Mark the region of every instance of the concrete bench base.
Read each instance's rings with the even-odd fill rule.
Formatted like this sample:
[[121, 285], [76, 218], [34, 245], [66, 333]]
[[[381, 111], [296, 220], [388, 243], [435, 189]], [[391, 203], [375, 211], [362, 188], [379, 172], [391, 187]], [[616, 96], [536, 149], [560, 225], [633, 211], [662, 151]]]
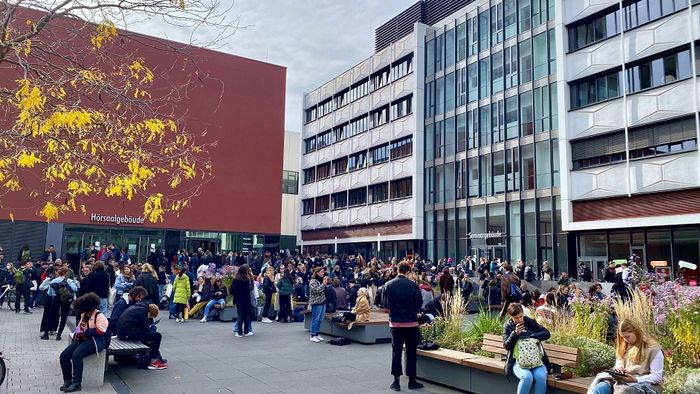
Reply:
[[[352, 329], [348, 330], [346, 325], [331, 322], [326, 318], [324, 318], [319, 329], [320, 333], [329, 335], [333, 337], [343, 337], [359, 343], [365, 344], [386, 343], [391, 342], [391, 334], [389, 324], [357, 324], [353, 325]], [[311, 313], [304, 313], [304, 325], [305, 329], [310, 329], [311, 321]]]
[[83, 359], [84, 368], [83, 369], [83, 374], [82, 387], [87, 388], [96, 388], [104, 385], [105, 368], [107, 355], [107, 352], [103, 350], [98, 354], [93, 354]]

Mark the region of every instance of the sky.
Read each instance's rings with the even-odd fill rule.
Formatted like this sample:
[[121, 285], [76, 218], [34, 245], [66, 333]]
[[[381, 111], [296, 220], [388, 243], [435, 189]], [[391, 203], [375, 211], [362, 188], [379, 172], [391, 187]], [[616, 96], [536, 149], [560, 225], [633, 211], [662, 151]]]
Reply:
[[[235, 34], [220, 42], [216, 50], [287, 67], [286, 105], [285, 130], [301, 131], [303, 94], [313, 90], [372, 55], [374, 46], [374, 30], [418, 0], [236, 0], [228, 12], [231, 18], [239, 18], [240, 27]], [[187, 35], [173, 31], [173, 26], [152, 21], [143, 21], [132, 25], [128, 29], [156, 36], [181, 41], [188, 39]], [[207, 41], [207, 31], [199, 31], [204, 37], [194, 37], [195, 41]]]

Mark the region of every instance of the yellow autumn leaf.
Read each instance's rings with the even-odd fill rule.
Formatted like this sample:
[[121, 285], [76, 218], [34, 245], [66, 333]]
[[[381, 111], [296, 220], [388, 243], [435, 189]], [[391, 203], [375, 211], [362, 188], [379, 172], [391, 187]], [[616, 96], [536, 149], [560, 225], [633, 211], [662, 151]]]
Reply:
[[39, 213], [45, 218], [47, 222], [49, 222], [54, 219], [58, 218], [59, 208], [50, 202], [46, 202], [46, 203]]

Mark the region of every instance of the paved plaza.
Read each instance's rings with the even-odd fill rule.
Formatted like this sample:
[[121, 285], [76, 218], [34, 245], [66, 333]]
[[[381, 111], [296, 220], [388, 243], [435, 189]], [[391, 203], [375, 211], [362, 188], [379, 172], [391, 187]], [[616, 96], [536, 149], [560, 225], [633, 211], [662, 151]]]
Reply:
[[[266, 393], [392, 393], [388, 389], [391, 351], [390, 344], [365, 345], [357, 344], [341, 347], [312, 343], [302, 323], [270, 324], [254, 323], [254, 337], [236, 338], [231, 334], [231, 323], [211, 322], [202, 324], [195, 320], [180, 324], [167, 319], [167, 314], [161, 313], [162, 320], [158, 328], [163, 334], [162, 350], [169, 363], [168, 369], [161, 371], [138, 370], [134, 367], [122, 367], [111, 362], [105, 384], [101, 389], [84, 391], [94, 393], [243, 393], [247, 394]], [[0, 349], [8, 359], [9, 379], [0, 389], [0, 393], [59, 393], [58, 388], [62, 383], [58, 357], [67, 341], [40, 341], [38, 328], [43, 310], [37, 308], [33, 315], [16, 314], [3, 308], [0, 312]], [[422, 393], [454, 393], [451, 389], [425, 383], [425, 389], [411, 392]], [[402, 391], [407, 392], [407, 378], [402, 380]]]

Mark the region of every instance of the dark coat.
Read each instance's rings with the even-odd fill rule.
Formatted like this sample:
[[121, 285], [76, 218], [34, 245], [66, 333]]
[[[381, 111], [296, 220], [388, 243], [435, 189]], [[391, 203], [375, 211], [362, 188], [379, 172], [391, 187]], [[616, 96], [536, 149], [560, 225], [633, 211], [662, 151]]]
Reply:
[[242, 280], [234, 279], [231, 285], [230, 293], [233, 298], [233, 302], [241, 309], [248, 308], [252, 307], [251, 302], [251, 297], [250, 293], [253, 285], [252, 281], [248, 280]]
[[119, 338], [123, 340], [138, 336], [148, 331], [152, 320], [148, 315], [148, 307], [144, 302], [140, 302], [128, 307], [117, 320], [117, 334]]
[[110, 284], [110, 278], [108, 274], [104, 271], [95, 271], [86, 278], [85, 285], [84, 294], [88, 293], [93, 292], [101, 299], [108, 298], [109, 294]]
[[145, 288], [148, 294], [143, 300], [149, 303], [158, 305], [160, 301], [159, 298], [159, 288], [157, 280], [151, 274], [147, 273], [141, 273], [136, 279], [133, 286], [141, 286]]
[[[505, 367], [505, 374], [508, 375], [512, 374], [512, 369], [515, 362], [514, 355], [514, 349], [518, 339], [533, 338], [540, 341], [544, 341], [550, 338], [550, 332], [545, 328], [538, 324], [535, 320], [528, 317], [524, 317], [524, 324], [527, 330], [523, 332], [519, 335], [515, 333], [515, 324], [512, 319], [509, 319], [507, 323], [505, 323], [504, 328], [503, 340], [504, 348], [508, 351], [507, 360]], [[550, 369], [550, 364], [546, 353], [544, 353], [543, 362], [548, 372]]]
[[422, 305], [422, 296], [418, 285], [403, 275], [400, 275], [386, 283], [383, 289], [383, 300], [382, 305], [389, 309], [389, 318], [390, 322], [398, 322], [402, 323], [417, 322], [417, 316], [421, 309]]

